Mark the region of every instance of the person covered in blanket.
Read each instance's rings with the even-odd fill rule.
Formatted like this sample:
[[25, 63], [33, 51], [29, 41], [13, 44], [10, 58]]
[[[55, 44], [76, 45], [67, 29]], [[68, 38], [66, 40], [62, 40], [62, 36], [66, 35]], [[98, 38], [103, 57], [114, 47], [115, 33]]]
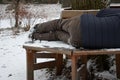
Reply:
[[71, 45], [77, 48], [83, 47], [86, 48], [113, 48], [120, 47], [120, 36], [119, 38], [120, 32], [120, 9], [113, 9], [107, 8], [109, 9], [105, 9], [98, 12], [96, 16], [91, 14], [84, 14], [81, 16], [76, 16], [71, 18], [65, 19], [58, 19], [42, 23], [38, 24], [37, 23], [34, 27], [34, 30], [31, 35], [30, 38], [32, 38], [32, 40], [44, 40], [53, 41], [57, 41], [59, 40]]

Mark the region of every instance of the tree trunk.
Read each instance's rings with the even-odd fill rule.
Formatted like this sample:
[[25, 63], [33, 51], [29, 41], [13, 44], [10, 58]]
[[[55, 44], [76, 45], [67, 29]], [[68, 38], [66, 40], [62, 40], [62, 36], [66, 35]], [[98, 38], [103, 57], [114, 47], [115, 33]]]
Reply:
[[18, 28], [19, 26], [19, 6], [20, 0], [14, 0], [15, 8], [15, 27]]

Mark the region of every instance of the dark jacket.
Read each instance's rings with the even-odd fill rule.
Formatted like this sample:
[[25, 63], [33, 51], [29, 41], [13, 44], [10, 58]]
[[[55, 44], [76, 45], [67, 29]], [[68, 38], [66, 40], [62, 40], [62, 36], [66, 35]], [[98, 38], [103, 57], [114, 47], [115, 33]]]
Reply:
[[120, 48], [120, 8], [119, 10], [115, 12], [112, 10], [106, 10], [102, 12], [102, 11], [99, 13], [98, 13], [97, 17], [93, 15], [89, 14], [85, 14], [81, 16], [81, 20], [80, 24], [81, 22], [80, 28], [81, 26], [81, 34], [80, 32], [82, 39], [81, 37], [82, 41], [82, 46], [85, 48]]

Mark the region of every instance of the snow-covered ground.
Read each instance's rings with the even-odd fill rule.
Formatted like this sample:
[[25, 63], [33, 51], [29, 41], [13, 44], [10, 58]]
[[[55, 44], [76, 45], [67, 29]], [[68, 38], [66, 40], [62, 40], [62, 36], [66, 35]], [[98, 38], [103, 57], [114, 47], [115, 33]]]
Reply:
[[[0, 30], [0, 80], [26, 80], [26, 53], [24, 48], [23, 50], [23, 44], [27, 41], [29, 41], [28, 37], [29, 31], [27, 32], [20, 32], [19, 34], [15, 35], [14, 34], [12, 31], [13, 30]], [[29, 5], [29, 10], [36, 13], [36, 12], [41, 14], [39, 19], [36, 20], [32, 26], [33, 27], [36, 23], [40, 23], [46, 21], [56, 19], [60, 17], [61, 10], [61, 5], [57, 4], [52, 4], [54, 5]], [[7, 5], [0, 5], [0, 10], [1, 10], [0, 14], [2, 15], [2, 19], [0, 19], [0, 29], [5, 28], [10, 28], [12, 27], [10, 26], [14, 24], [13, 19], [11, 20], [10, 16], [6, 16], [7, 15], [11, 15], [5, 12], [5, 7], [6, 9]], [[101, 72], [103, 73], [98, 73], [98, 72], [95, 74], [101, 77], [102, 75], [103, 79], [102, 80], [107, 77], [108, 80], [116, 80], [115, 71], [115, 66], [113, 66], [110, 68], [112, 72], [111, 73], [107, 71]], [[51, 76], [50, 75], [49, 73], [45, 73], [47, 72], [46, 69], [43, 69], [35, 71], [35, 80], [49, 80], [47, 79]], [[42, 41], [41, 44], [38, 40], [35, 44], [36, 46], [36, 44], [40, 46], [42, 45], [43, 46], [46, 44], [51, 45], [51, 47], [56, 47], [56, 45], [60, 44], [59, 47], [64, 47], [73, 49], [74, 47], [65, 44], [61, 42], [54, 42]], [[90, 64], [91, 65], [94, 66], [91, 63], [91, 61], [88, 61], [88, 68]], [[46, 61], [48, 59], [43, 59], [45, 60], [40, 60], [42, 63], [42, 61]], [[5, 17], [3, 20], [4, 15]], [[61, 80], [63, 80], [62, 78]]]
[[[10, 30], [3, 30], [5, 31], [0, 31], [0, 80], [26, 80], [26, 56], [25, 51], [22, 46], [23, 46], [24, 43], [28, 40], [28, 36], [29, 32], [21, 32], [21, 33], [17, 35], [13, 35], [13, 32]], [[33, 5], [29, 7], [33, 7], [31, 8], [35, 10], [39, 10], [44, 11], [44, 16], [48, 16], [37, 20], [34, 24], [39, 23], [46, 21], [59, 18], [60, 16], [61, 9], [61, 5], [57, 4], [52, 4], [54, 5], [43, 5], [33, 6]], [[35, 72], [35, 80], [46, 80], [48, 79], [50, 75], [48, 73], [47, 74], [45, 69], [40, 70], [36, 71]], [[0, 20], [0, 29], [3, 28], [7, 28], [11, 27], [10, 20], [7, 18]], [[4, 6], [5, 5], [0, 5], [0, 7], [2, 10], [1, 14], [2, 13], [5, 14], [4, 8], [5, 10], [6, 5]]]

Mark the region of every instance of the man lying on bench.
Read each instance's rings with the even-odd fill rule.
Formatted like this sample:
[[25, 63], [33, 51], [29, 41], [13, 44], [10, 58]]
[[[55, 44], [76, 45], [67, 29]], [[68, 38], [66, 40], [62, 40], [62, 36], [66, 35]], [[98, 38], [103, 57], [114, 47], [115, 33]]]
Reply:
[[70, 44], [75, 47], [78, 48], [82, 47], [87, 48], [95, 48], [93, 49], [100, 48], [116, 48], [120, 47], [120, 10], [119, 8], [117, 9], [105, 9], [98, 12], [96, 16], [91, 14], [83, 14], [82, 16], [78, 16], [67, 19], [58, 19], [46, 22], [40, 24], [36, 24], [34, 27], [34, 30], [30, 36], [32, 39], [33, 40], [42, 40], [55, 41], [60, 40], [66, 43]]

